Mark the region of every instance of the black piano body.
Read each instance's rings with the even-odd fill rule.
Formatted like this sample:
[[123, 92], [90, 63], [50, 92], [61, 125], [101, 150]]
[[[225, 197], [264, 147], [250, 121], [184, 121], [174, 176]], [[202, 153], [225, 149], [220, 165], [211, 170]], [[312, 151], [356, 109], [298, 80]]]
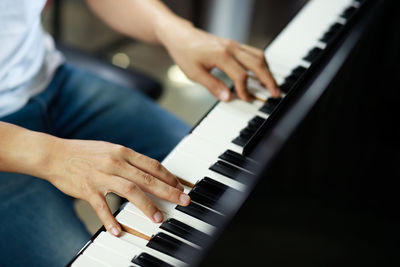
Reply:
[[214, 245], [199, 258], [202, 266], [399, 266], [400, 214], [397, 181], [400, 177], [400, 133], [398, 125], [400, 112], [398, 108], [400, 99], [400, 20], [396, 1], [377, 1], [364, 1], [365, 6], [331, 49], [303, 82], [296, 85], [269, 119], [248, 155], [263, 163], [258, 178], [241, 207], [221, 231]]

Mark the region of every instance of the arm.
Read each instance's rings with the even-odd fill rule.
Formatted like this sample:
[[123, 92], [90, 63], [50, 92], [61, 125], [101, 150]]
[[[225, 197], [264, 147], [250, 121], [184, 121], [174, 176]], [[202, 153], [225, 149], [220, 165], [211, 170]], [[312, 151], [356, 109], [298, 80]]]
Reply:
[[230, 100], [230, 92], [224, 83], [210, 74], [212, 68], [217, 67], [224, 72], [233, 80], [237, 94], [243, 101], [252, 99], [246, 90], [247, 70], [253, 71], [262, 84], [267, 87], [273, 96], [279, 96], [280, 92], [276, 83], [269, 70], [262, 51], [227, 39], [220, 38], [195, 28], [191, 23], [175, 15], [159, 0], [87, 0], [88, 4], [95, 13], [114, 29], [130, 37], [150, 42], [164, 45], [174, 60], [189, 78], [203, 85], [212, 93], [221, 100], [226, 101]]
[[46, 134], [28, 130], [17, 126], [0, 121], [0, 171], [22, 173], [44, 179], [50, 182], [60, 190], [69, 195], [89, 202], [108, 231], [117, 236], [121, 233], [121, 229], [110, 210], [105, 199], [106, 193], [113, 192], [127, 199], [138, 207], [154, 222], [161, 222], [163, 218], [155, 205], [143, 192], [147, 192], [180, 205], [188, 205], [191, 199], [182, 192], [183, 188], [174, 175], [169, 172], [158, 162], [122, 146], [100, 141], [69, 140], [59, 138]]

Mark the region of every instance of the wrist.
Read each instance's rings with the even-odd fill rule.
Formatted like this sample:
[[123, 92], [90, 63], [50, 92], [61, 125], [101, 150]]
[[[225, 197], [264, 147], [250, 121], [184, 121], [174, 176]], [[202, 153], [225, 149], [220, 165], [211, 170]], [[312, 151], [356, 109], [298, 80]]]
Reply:
[[50, 135], [38, 132], [32, 132], [32, 139], [34, 143], [32, 148], [25, 156], [25, 166], [26, 170], [24, 172], [30, 175], [50, 181], [50, 180], [55, 173], [57, 155], [60, 151], [61, 145], [63, 139], [58, 138]]

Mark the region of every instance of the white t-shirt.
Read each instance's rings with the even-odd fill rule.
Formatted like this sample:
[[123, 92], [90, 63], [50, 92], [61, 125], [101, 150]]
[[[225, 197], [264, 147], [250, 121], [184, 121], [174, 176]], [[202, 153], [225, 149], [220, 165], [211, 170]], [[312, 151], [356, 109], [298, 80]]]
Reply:
[[47, 0], [0, 0], [0, 117], [7, 115], [21, 108], [28, 102], [29, 98], [43, 91], [47, 86], [51, 80], [57, 67], [63, 62], [63, 56], [55, 49], [53, 39], [46, 33], [42, 30], [40, 14]]

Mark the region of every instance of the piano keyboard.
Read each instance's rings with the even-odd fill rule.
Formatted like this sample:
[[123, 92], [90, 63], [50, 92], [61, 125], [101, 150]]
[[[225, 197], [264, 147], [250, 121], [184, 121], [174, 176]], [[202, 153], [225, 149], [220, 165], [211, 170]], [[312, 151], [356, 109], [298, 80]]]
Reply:
[[[153, 223], [138, 209], [130, 203], [125, 203], [120, 209], [116, 217], [123, 227], [123, 234], [117, 239], [102, 228], [69, 264], [76, 267], [87, 266], [188, 266], [194, 261], [190, 257], [201, 251], [224, 220], [227, 212], [218, 202], [222, 195], [229, 190], [234, 195], [240, 195], [256, 177], [254, 172], [259, 164], [252, 159], [242, 156], [243, 147], [281, 101], [270, 97], [269, 93], [254, 79], [249, 78], [248, 87], [257, 98], [265, 101], [254, 100], [251, 104], [234, 98], [230, 103], [219, 102], [202, 120], [173, 150], [163, 161], [164, 166], [179, 177], [185, 180], [184, 192], [190, 195], [192, 201], [189, 206], [184, 207], [150, 196], [155, 203], [164, 214], [164, 222], [157, 224]], [[361, 6], [364, 0], [310, 0], [265, 51], [265, 56], [272, 72], [284, 93], [288, 92], [300, 78], [324, 52]]]

